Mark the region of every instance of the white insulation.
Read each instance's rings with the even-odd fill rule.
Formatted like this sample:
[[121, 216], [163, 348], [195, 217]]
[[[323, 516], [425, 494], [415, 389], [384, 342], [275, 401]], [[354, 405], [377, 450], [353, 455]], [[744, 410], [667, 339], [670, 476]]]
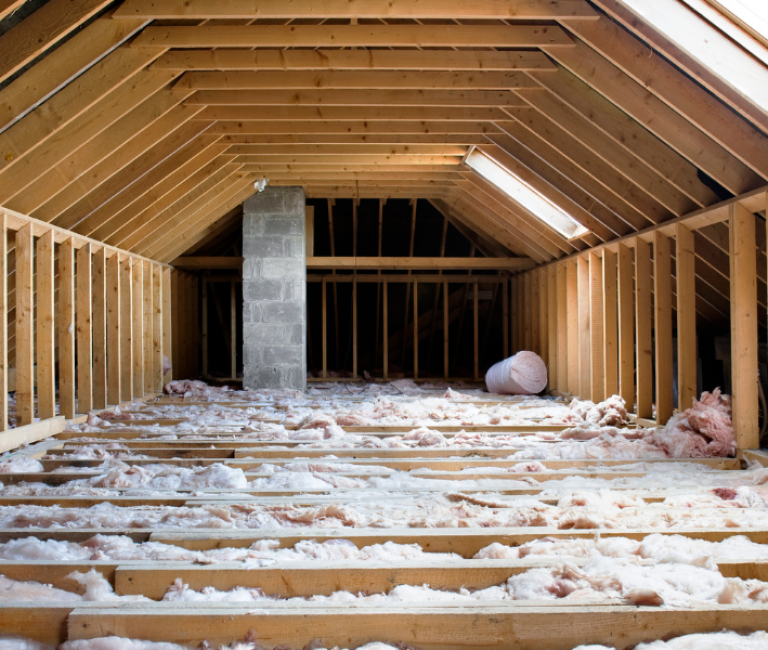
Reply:
[[547, 366], [538, 354], [528, 351], [522, 351], [510, 357], [493, 365], [487, 372], [485, 378], [488, 391], [492, 393], [503, 394], [531, 395], [539, 393], [544, 390], [547, 384]]

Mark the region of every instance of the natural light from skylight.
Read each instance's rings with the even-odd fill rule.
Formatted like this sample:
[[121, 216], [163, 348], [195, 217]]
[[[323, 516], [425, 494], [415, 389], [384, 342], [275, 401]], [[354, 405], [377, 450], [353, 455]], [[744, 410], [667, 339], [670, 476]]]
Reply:
[[474, 147], [465, 159], [465, 163], [471, 168], [505, 193], [514, 201], [520, 205], [533, 215], [554, 229], [568, 239], [572, 239], [590, 232], [569, 215], [517, 176], [490, 157]]
[[754, 30], [765, 37], [768, 37], [768, 0], [717, 0], [713, 4], [719, 5]]

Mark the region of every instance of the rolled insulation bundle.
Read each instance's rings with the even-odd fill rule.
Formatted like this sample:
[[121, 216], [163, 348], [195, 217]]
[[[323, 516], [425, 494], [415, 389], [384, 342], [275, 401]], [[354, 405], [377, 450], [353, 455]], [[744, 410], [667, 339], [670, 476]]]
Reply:
[[510, 357], [493, 365], [486, 373], [485, 380], [488, 391], [492, 393], [528, 395], [536, 394], [544, 390], [547, 384], [547, 371], [545, 363], [536, 353], [528, 351], [522, 351]]

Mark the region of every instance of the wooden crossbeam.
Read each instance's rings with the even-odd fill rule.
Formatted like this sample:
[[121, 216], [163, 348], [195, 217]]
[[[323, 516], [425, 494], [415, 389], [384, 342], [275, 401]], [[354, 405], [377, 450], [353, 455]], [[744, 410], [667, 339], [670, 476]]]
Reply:
[[291, 154], [287, 152], [280, 155], [268, 155], [252, 154], [236, 156], [233, 162], [239, 164], [263, 165], [278, 164], [306, 164], [331, 165], [336, 169], [342, 167], [344, 159], [360, 165], [367, 165], [372, 167], [396, 165], [408, 165], [455, 166], [461, 162], [462, 155], [450, 155], [428, 154], [419, 155], [399, 154], [392, 155], [384, 154], [358, 154], [352, 157], [348, 154], [333, 155], [329, 154]]
[[365, 143], [347, 144], [233, 144], [228, 148], [227, 153], [239, 156], [279, 156], [292, 155], [296, 156], [309, 155], [337, 156], [352, 157], [351, 161], [358, 155], [408, 156], [429, 155], [454, 156], [463, 157], [467, 152], [467, 147], [459, 145], [445, 145], [441, 144], [431, 145], [412, 144], [402, 145], [381, 145]]
[[[307, 50], [171, 50], [154, 62], [153, 67], [180, 71], [201, 70], [410, 70], [418, 71], [431, 70], [473, 70], [492, 71], [519, 70], [554, 71], [558, 68], [543, 53], [536, 51], [498, 51], [476, 50], [447, 51], [419, 50], [402, 51], [396, 50], [337, 50], [329, 49]], [[125, 21], [112, 21], [120, 26]]]
[[423, 258], [415, 257], [373, 257], [369, 258], [361, 257], [307, 257], [307, 269], [340, 269], [421, 270], [447, 270], [466, 269], [477, 270], [481, 269], [498, 270], [519, 270], [531, 268], [535, 265], [534, 261], [528, 258], [475, 258], [427, 257]]
[[290, 136], [299, 142], [312, 142], [311, 137], [347, 136], [363, 138], [367, 141], [374, 136], [379, 135], [389, 137], [399, 136], [404, 137], [428, 136], [441, 137], [463, 137], [467, 135], [481, 135], [487, 133], [499, 133], [499, 129], [487, 122], [414, 120], [410, 121], [356, 120], [351, 119], [342, 121], [314, 121], [310, 120], [284, 121], [267, 120], [257, 121], [218, 121], [208, 129], [207, 133], [224, 135], [223, 142], [238, 142], [237, 138], [255, 138], [280, 137], [285, 138]]
[[439, 0], [422, 0], [417, 3], [405, 0], [386, 1], [382, 0], [332, 0], [321, 3], [305, 0], [295, 1], [288, 4], [280, 0], [265, 0], [255, 5], [247, 0], [229, 0], [224, 4], [211, 0], [173, 0], [157, 3], [150, 0], [129, 0], [118, 8], [113, 16], [120, 19], [139, 17], [147, 19], [196, 19], [201, 20], [222, 18], [251, 20], [261, 18], [443, 18], [459, 19], [504, 18], [521, 19], [550, 19], [564, 17], [596, 18], [598, 14], [583, 0], [534, 1], [528, 0], [487, 0], [482, 3], [446, 3]]
[[206, 26], [189, 27], [170, 26], [145, 28], [130, 45], [135, 48], [232, 48], [255, 47], [285, 48], [290, 47], [421, 47], [506, 47], [573, 46], [573, 40], [560, 26], [494, 25], [290, 25]]
[[186, 105], [227, 106], [246, 106], [250, 107], [271, 106], [374, 107], [387, 106], [412, 106], [489, 107], [513, 107], [523, 105], [523, 100], [511, 90], [425, 90], [321, 90], [296, 91], [288, 90], [203, 90], [197, 91], [186, 101]]
[[461, 72], [433, 71], [427, 72], [377, 71], [328, 71], [324, 72], [310, 71], [289, 72], [281, 71], [216, 71], [188, 72], [174, 85], [174, 89], [209, 90], [276, 90], [357, 89], [421, 89], [442, 90], [463, 89], [468, 90], [535, 89], [540, 88], [538, 83], [521, 71], [483, 71]]

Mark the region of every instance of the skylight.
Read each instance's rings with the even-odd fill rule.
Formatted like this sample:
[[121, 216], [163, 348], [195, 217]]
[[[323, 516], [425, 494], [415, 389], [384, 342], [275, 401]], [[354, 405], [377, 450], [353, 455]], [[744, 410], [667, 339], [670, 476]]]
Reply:
[[554, 229], [568, 239], [579, 237], [589, 232], [572, 217], [517, 176], [493, 159], [474, 147], [464, 160], [466, 164], [505, 193], [513, 200], [533, 215]]

